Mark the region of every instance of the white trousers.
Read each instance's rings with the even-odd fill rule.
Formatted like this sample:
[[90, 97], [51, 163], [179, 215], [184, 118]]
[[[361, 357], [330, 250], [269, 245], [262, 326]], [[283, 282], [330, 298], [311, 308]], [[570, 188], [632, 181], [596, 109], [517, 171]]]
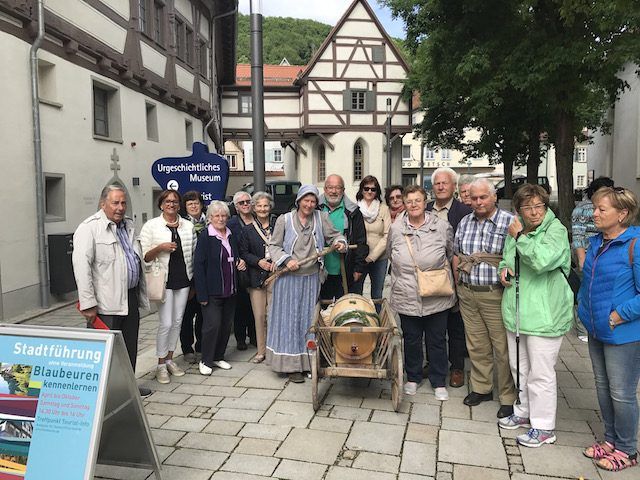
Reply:
[[[514, 413], [518, 416], [530, 419], [531, 428], [545, 430], [555, 430], [557, 407], [557, 383], [555, 367], [563, 337], [546, 337], [520, 334], [520, 341], [520, 405], [514, 404]], [[516, 334], [507, 330], [507, 335], [510, 366], [515, 383], [517, 379]]]
[[164, 303], [157, 302], [159, 321], [156, 344], [158, 358], [162, 358], [166, 357], [169, 351], [174, 351], [176, 347], [179, 336], [183, 316], [189, 293], [190, 287], [186, 287], [178, 290], [166, 290]]

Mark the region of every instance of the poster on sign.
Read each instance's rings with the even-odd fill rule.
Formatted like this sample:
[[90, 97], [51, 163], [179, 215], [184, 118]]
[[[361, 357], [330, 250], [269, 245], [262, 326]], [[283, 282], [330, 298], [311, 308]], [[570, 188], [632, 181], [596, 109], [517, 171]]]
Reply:
[[223, 157], [217, 154], [209, 152], [207, 145], [196, 141], [192, 147], [192, 155], [185, 157], [172, 157], [162, 158], [154, 162], [152, 166], [152, 175], [154, 179], [162, 189], [176, 190], [181, 194], [194, 190], [201, 193], [206, 206], [213, 200], [223, 200], [225, 196], [229, 173], [228, 161]]

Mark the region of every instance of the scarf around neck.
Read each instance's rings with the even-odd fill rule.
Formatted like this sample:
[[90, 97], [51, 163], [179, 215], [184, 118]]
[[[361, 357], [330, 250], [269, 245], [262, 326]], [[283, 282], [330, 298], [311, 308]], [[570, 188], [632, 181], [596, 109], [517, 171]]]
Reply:
[[378, 215], [380, 206], [380, 201], [376, 199], [373, 200], [369, 206], [363, 198], [362, 200], [358, 201], [358, 205], [361, 212], [364, 218], [367, 223], [373, 223], [376, 219]]

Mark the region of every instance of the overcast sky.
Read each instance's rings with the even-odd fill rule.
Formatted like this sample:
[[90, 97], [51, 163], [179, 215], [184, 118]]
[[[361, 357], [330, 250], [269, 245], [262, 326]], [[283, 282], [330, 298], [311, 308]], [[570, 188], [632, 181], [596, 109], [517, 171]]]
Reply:
[[[262, 0], [263, 16], [275, 16], [290, 17], [316, 20], [334, 26], [353, 0]], [[388, 34], [394, 37], [405, 38], [404, 27], [401, 20], [393, 20], [389, 10], [385, 7], [381, 7], [376, 0], [368, 0]], [[250, 0], [239, 0], [239, 12], [246, 14], [250, 14]]]

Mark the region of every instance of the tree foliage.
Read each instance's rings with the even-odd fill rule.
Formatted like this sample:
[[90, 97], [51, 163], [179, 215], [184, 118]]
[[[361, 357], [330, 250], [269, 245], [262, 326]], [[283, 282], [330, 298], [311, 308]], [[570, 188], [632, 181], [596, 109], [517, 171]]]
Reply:
[[[594, 129], [606, 128], [605, 113], [626, 86], [616, 75], [626, 63], [640, 61], [639, 10], [635, 0], [610, 0], [606, 2], [591, 0], [383, 0], [407, 25], [407, 46], [415, 53], [412, 72], [407, 84], [408, 88], [420, 91], [425, 116], [420, 129], [428, 143], [462, 149], [469, 155], [488, 155], [491, 160], [504, 162], [507, 175], [513, 162], [528, 160], [531, 178], [536, 175], [540, 156], [539, 134], [545, 131], [556, 152], [561, 220], [568, 223], [573, 204], [572, 165], [574, 143], [584, 126]], [[464, 143], [464, 133], [468, 128], [478, 129], [481, 138], [476, 142]]]

